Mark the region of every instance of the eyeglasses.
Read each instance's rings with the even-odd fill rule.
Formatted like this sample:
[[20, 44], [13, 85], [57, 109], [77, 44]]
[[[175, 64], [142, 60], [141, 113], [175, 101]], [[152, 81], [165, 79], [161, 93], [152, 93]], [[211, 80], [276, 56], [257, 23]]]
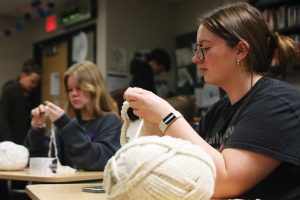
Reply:
[[205, 60], [205, 56], [204, 53], [207, 49], [208, 48], [201, 47], [200, 44], [196, 44], [193, 50], [194, 54], [196, 54], [198, 57], [200, 61], [204, 61]]

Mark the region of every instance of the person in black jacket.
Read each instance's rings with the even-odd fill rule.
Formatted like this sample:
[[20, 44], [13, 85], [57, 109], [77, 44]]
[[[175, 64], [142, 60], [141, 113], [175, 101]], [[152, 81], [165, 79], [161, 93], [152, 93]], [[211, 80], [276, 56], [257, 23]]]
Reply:
[[[35, 63], [33, 59], [28, 59], [23, 65], [20, 74], [17, 79], [8, 81], [3, 85], [2, 90], [0, 101], [0, 142], [7, 141], [11, 141], [19, 145], [23, 145], [26, 135], [27, 131], [30, 127], [30, 113], [31, 109], [38, 105], [39, 101], [37, 94], [38, 90], [35, 90], [38, 86], [40, 79], [40, 69]], [[8, 198], [8, 189], [6, 181], [0, 181], [0, 190], [3, 195], [4, 199]], [[16, 189], [24, 188], [27, 182], [15, 181], [11, 181], [11, 188]]]
[[29, 150], [31, 157], [38, 156], [47, 156], [49, 143], [49, 138], [45, 134], [45, 123], [47, 116], [55, 126], [55, 136], [60, 164], [79, 169], [95, 171], [104, 170], [106, 163], [115, 153], [120, 147], [121, 120], [117, 113], [117, 109], [112, 98], [105, 85], [100, 71], [94, 63], [87, 61], [86, 62], [75, 64], [68, 69], [64, 76], [64, 81], [65, 89], [68, 94], [68, 103], [66, 113], [63, 109], [52, 103], [47, 101], [36, 108], [32, 110], [32, 115], [31, 128], [28, 133], [25, 143]]
[[26, 135], [27, 131], [30, 127], [30, 112], [32, 108], [39, 104], [34, 100], [33, 91], [37, 87], [40, 80], [40, 70], [38, 66], [33, 63], [35, 62], [31, 59], [24, 63], [23, 67], [19, 76], [16, 80], [10, 80], [3, 85], [2, 92], [0, 100], [0, 141], [11, 141], [19, 145], [23, 145]]

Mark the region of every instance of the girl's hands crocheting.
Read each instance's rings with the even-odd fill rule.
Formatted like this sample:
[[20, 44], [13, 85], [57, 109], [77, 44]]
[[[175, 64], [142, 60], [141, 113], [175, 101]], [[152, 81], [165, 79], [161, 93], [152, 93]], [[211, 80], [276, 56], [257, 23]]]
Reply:
[[45, 121], [47, 116], [46, 114], [46, 110], [45, 105], [42, 104], [37, 107], [33, 109], [32, 108], [31, 115], [32, 116], [31, 125], [34, 127], [41, 128], [45, 127]]
[[46, 111], [51, 121], [54, 122], [60, 118], [65, 112], [65, 111], [56, 105], [48, 101], [45, 102], [46, 106]]
[[150, 122], [157, 124], [167, 115], [171, 112], [175, 110], [174, 109], [168, 102], [151, 92], [140, 88], [135, 87], [133, 88], [129, 87], [125, 92], [124, 95], [124, 99], [129, 102], [129, 106], [133, 108], [133, 110], [134, 114]]

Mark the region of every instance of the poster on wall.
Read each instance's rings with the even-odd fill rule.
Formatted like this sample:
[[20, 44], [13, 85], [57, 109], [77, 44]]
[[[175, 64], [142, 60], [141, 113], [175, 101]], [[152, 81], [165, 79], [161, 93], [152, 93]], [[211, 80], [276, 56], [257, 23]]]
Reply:
[[58, 72], [52, 72], [50, 75], [50, 95], [55, 96], [53, 97], [58, 97], [60, 94], [60, 73]]
[[72, 60], [73, 62], [77, 62], [79, 63], [85, 61], [87, 57], [88, 53], [88, 38], [86, 33], [82, 32], [78, 33], [80, 34], [75, 35], [72, 39]]
[[193, 95], [194, 93], [195, 82], [196, 76], [196, 65], [192, 63], [192, 57], [193, 53], [191, 48], [185, 47], [187, 48], [180, 48], [175, 50], [176, 59], [177, 75], [177, 93], [178, 93], [186, 95]]
[[116, 47], [114, 48], [113, 48], [110, 54], [110, 63], [109, 70], [116, 72], [124, 72], [128, 71], [127, 65], [126, 62], [126, 52], [125, 48], [121, 47]]

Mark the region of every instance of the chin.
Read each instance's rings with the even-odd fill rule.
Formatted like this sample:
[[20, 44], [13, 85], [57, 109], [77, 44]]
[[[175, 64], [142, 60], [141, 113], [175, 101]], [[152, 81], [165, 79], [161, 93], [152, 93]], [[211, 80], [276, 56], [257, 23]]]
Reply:
[[72, 106], [75, 110], [79, 110], [82, 109], [83, 106], [82, 105], [74, 104], [76, 105], [72, 104]]
[[217, 85], [217, 80], [210, 78], [206, 76], [206, 78], [204, 75], [204, 82], [210, 84]]
[[211, 80], [208, 78], [204, 76], [204, 82], [207, 83], [212, 84]]

